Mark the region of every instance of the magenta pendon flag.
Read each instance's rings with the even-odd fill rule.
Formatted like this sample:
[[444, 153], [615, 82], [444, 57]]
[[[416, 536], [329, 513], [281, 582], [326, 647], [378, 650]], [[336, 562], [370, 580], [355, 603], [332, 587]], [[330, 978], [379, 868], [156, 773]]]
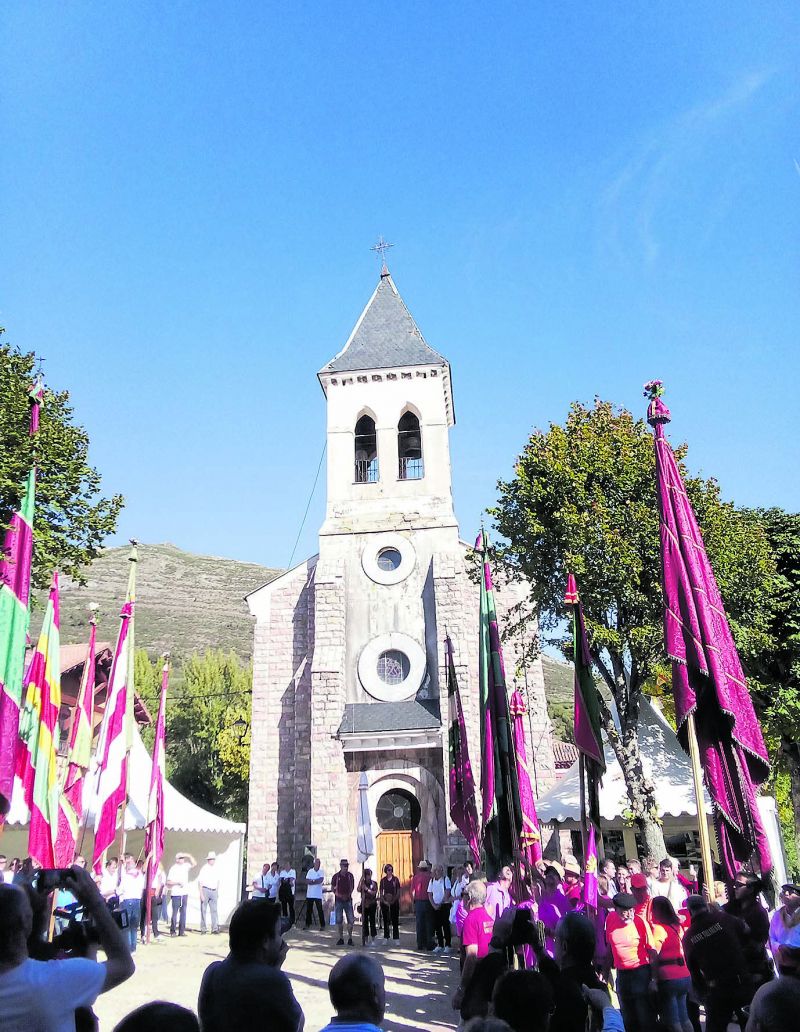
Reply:
[[448, 635], [445, 640], [450, 728], [449, 733], [450, 772], [449, 782], [451, 818], [466, 840], [472, 855], [473, 862], [477, 867], [480, 862], [480, 829], [476, 803], [474, 777], [469, 757], [467, 734], [455, 667], [452, 642]]
[[527, 708], [522, 694], [516, 689], [512, 694], [509, 706], [511, 717], [513, 721], [513, 731], [522, 822], [522, 828], [520, 834], [520, 844], [530, 865], [536, 864], [543, 857], [540, 831], [530, 771], [528, 765], [528, 754], [524, 723]]
[[657, 486], [660, 514], [665, 647], [672, 664], [672, 676], [678, 731], [686, 749], [686, 720], [693, 713], [706, 786], [713, 803], [721, 857], [729, 877], [733, 878], [739, 865], [756, 853], [763, 874], [772, 868], [767, 838], [756, 803], [756, 787], [769, 776], [768, 756], [719, 591], [681, 474], [663, 429], [672, 417], [660, 398], [664, 390], [659, 380], [645, 385], [645, 396], [650, 398], [648, 421], [654, 429]]
[[585, 865], [583, 889], [583, 895], [585, 906], [593, 908], [596, 912], [598, 905], [598, 861], [595, 826], [590, 822], [589, 829]]
[[134, 688], [128, 685], [128, 652], [129, 646], [128, 631], [134, 604], [127, 601], [122, 607], [120, 629], [108, 684], [100, 742], [98, 746], [95, 804], [95, 838], [93, 856], [93, 866], [96, 873], [101, 873], [104, 853], [114, 843], [119, 809], [126, 799], [127, 783], [126, 719], [128, 691]]
[[[34, 465], [29, 472], [19, 508], [13, 515], [4, 540], [0, 560], [0, 825], [2, 825], [12, 797], [18, 750], [19, 719], [22, 702], [25, 651], [28, 638], [36, 475]], [[38, 429], [43, 390], [40, 382], [31, 389], [30, 435], [34, 436]]]

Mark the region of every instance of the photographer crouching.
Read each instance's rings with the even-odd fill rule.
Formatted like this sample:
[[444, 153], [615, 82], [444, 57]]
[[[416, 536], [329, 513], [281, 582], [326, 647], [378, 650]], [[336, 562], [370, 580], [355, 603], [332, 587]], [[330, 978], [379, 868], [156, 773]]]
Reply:
[[[96, 1025], [91, 1008], [98, 995], [122, 983], [133, 974], [134, 964], [126, 941], [89, 873], [79, 866], [59, 871], [40, 871], [32, 889], [18, 885], [0, 884], [0, 1023], [4, 1032], [76, 1032], [76, 1010], [80, 1011], [82, 1029]], [[46, 960], [33, 959], [48, 945], [36, 927], [33, 900], [39, 920], [49, 918], [48, 895], [54, 888], [62, 888], [72, 893], [83, 911], [85, 923], [92, 926], [92, 936], [105, 953], [107, 960], [103, 963], [80, 956]]]

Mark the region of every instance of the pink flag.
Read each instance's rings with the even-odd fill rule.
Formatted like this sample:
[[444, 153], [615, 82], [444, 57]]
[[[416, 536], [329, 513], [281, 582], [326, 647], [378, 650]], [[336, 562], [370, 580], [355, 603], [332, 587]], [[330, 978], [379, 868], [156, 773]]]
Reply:
[[527, 712], [527, 707], [519, 690], [515, 690], [510, 700], [510, 715], [513, 721], [513, 730], [522, 820], [522, 828], [520, 834], [520, 844], [531, 866], [543, 858], [542, 844], [528, 762], [526, 738], [523, 718]]
[[584, 900], [585, 905], [596, 910], [598, 906], [598, 861], [594, 823], [590, 823], [589, 828], [583, 888]]
[[93, 857], [93, 865], [96, 873], [101, 873], [104, 853], [115, 840], [119, 808], [126, 799], [127, 777], [126, 727], [127, 693], [133, 690], [133, 686], [128, 684], [128, 655], [129, 647], [128, 630], [133, 611], [133, 603], [127, 601], [121, 609], [121, 624], [108, 685], [100, 742], [98, 746], [98, 765], [95, 807], [95, 837]]
[[90, 767], [93, 732], [96, 650], [96, 622], [93, 617], [90, 623], [90, 636], [70, 736], [67, 770], [60, 802], [58, 836], [56, 847], [56, 866], [65, 867], [72, 863], [84, 810], [83, 805], [84, 784]]
[[169, 665], [165, 661], [162, 672], [162, 686], [154, 742], [145, 841], [145, 853], [148, 858], [148, 878], [154, 873], [163, 856], [164, 844], [164, 790], [165, 768], [165, 709], [169, 675]]

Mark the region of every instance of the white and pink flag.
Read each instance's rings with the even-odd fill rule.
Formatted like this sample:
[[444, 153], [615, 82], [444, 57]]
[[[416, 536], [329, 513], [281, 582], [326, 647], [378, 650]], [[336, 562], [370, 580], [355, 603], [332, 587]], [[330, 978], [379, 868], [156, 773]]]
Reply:
[[133, 602], [126, 602], [121, 611], [121, 623], [107, 691], [103, 723], [97, 753], [98, 762], [95, 803], [95, 837], [93, 857], [93, 866], [97, 874], [101, 872], [104, 853], [113, 844], [116, 834], [119, 807], [125, 802], [127, 787], [127, 749], [126, 714], [129, 692], [133, 693], [134, 685], [129, 683], [129, 666], [128, 657], [131, 646], [129, 630], [133, 614]]

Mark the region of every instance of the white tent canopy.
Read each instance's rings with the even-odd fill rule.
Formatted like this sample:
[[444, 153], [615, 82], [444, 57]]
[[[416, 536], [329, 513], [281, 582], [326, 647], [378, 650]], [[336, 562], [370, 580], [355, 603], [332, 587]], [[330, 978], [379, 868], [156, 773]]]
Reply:
[[[644, 773], [656, 785], [656, 797], [661, 815], [670, 817], [697, 816], [690, 761], [665, 718], [646, 698], [642, 698], [639, 711], [638, 735]], [[579, 765], [577, 761], [556, 785], [538, 799], [536, 805], [539, 819], [544, 822], [581, 821]], [[629, 806], [622, 770], [610, 744], [604, 739], [606, 770], [599, 793], [600, 817], [609, 822], [620, 819]], [[706, 794], [706, 811], [710, 813], [710, 800]]]
[[[226, 922], [241, 897], [243, 845], [246, 825], [212, 814], [188, 799], [165, 780], [164, 792], [165, 846], [164, 865], [168, 869], [178, 851], [189, 852], [197, 861], [197, 866], [192, 873], [195, 879], [209, 852], [217, 853], [215, 864], [220, 873], [219, 920]], [[125, 814], [128, 851], [137, 854], [142, 851], [152, 766], [152, 760], [136, 728], [129, 763], [129, 796]], [[2, 840], [3, 851], [7, 856], [26, 856], [29, 815], [17, 783]], [[90, 797], [95, 783], [90, 775], [85, 791], [89, 812], [88, 826], [81, 850], [84, 856], [91, 860], [94, 819]], [[190, 882], [189, 923], [199, 920], [199, 903], [197, 895]]]

